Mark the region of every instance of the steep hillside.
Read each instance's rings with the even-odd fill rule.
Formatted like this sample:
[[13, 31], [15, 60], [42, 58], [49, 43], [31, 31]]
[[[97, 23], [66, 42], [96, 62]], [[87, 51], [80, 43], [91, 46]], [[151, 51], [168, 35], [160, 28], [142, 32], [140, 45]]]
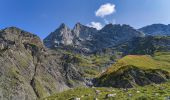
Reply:
[[37, 36], [25, 31], [15, 27], [10, 27], [0, 31], [0, 63], [0, 91], [2, 94], [4, 99], [9, 99], [11, 98], [17, 100], [36, 100], [37, 98], [41, 98], [60, 91], [81, 85], [82, 87], [83, 83], [83, 78], [80, 72], [71, 64], [67, 63], [62, 59], [63, 57], [62, 53], [46, 49], [41, 41]]
[[158, 24], [151, 24], [153, 25], [149, 25], [144, 27], [140, 29], [139, 30], [143, 32], [147, 35], [157, 36], [155, 35], [162, 36], [170, 36], [170, 25]]
[[147, 36], [145, 37], [140, 37], [134, 38], [130, 40], [115, 46], [108, 48], [106, 49], [109, 49], [111, 51], [118, 51], [123, 53], [123, 55], [130, 55], [128, 54], [137, 55], [152, 55], [156, 52], [166, 52], [170, 51], [170, 37], [168, 36]]
[[97, 78], [95, 82], [96, 86], [111, 86], [121, 88], [130, 88], [138, 85], [141, 86], [147, 85], [153, 83], [159, 83], [164, 82], [170, 79], [170, 70], [167, 70], [170, 68], [169, 64], [166, 64], [159, 61], [153, 59], [152, 57], [144, 55], [128, 55], [130, 56], [125, 56], [125, 57], [119, 60], [105, 72], [98, 78]]
[[68, 63], [70, 63], [76, 66], [77, 69], [81, 70], [81, 71], [85, 77], [89, 78], [90, 76], [90, 78], [94, 77], [100, 73], [101, 72], [102, 72], [109, 66], [113, 63], [114, 63], [115, 59], [117, 59], [122, 55], [117, 53], [113, 54], [115, 55], [107, 53], [101, 54], [97, 54], [93, 53], [95, 54], [83, 55], [78, 53], [74, 53], [58, 49], [55, 49], [58, 51], [63, 53], [64, 54], [63, 59], [64, 60]]
[[78, 88], [62, 92], [62, 93], [55, 94], [49, 97], [48, 97], [41, 100], [56, 100], [54, 99], [61, 100], [69, 100], [79, 98], [82, 100], [116, 100], [168, 100], [169, 98], [170, 81], [162, 84], [156, 84], [148, 85], [143, 87], [139, 87], [127, 89], [111, 88], [112, 87], [108, 88]]
[[100, 50], [106, 48], [112, 47], [118, 45], [119, 45], [132, 39], [136, 37], [142, 37], [146, 36], [142, 33], [136, 30], [130, 26], [128, 25], [119, 25], [119, 24], [117, 25], [109, 24], [107, 25], [96, 34], [94, 36], [92, 40], [93, 45], [95, 46], [96, 50]]

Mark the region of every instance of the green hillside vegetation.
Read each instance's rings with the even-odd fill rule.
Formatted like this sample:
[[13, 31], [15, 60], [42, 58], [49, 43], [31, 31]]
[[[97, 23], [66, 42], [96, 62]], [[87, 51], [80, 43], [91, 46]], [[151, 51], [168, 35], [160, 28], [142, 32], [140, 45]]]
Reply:
[[[155, 84], [149, 85], [142, 87], [131, 88], [126, 90], [127, 89], [110, 88], [79, 88], [73, 89], [59, 93], [43, 99], [41, 100], [74, 100], [74, 98], [80, 98], [82, 100], [94, 100], [94, 98], [97, 98], [99, 100], [169, 100], [167, 99], [170, 95], [170, 82], [165, 82], [167, 83], [159, 84]], [[106, 95], [108, 94], [117, 94], [113, 97], [111, 97], [107, 98]], [[96, 92], [97, 90], [98, 92], [98, 93]]]
[[[114, 64], [110, 67], [103, 73], [96, 78], [96, 86], [108, 86], [121, 87], [128, 88], [133, 87], [137, 85], [139, 85], [141, 86], [153, 83], [159, 83], [167, 81], [170, 77], [170, 73], [169, 75], [170, 69], [170, 63], [168, 58], [170, 53], [166, 52], [158, 52], [152, 57], [148, 55], [129, 55], [124, 57], [119, 60]], [[157, 78], [159, 80], [152, 80], [153, 78]], [[134, 79], [135, 81], [135, 82], [133, 81]]]
[[157, 52], [153, 57], [149, 55], [128, 55], [119, 60], [109, 68], [108, 69], [105, 73], [102, 74], [107, 74], [115, 72], [119, 69], [124, 66], [131, 65], [135, 66], [141, 69], [160, 69], [165, 70], [170, 72], [170, 52]]
[[[165, 100], [169, 98], [170, 98], [170, 80], [166, 80], [167, 82], [159, 84], [151, 83], [153, 84], [143, 86], [135, 85], [134, 88], [125, 89], [121, 88], [105, 87], [83, 88], [85, 87], [80, 88], [72, 89], [59, 93], [43, 99], [44, 100], [56, 100], [54, 99], [61, 100], [71, 100], [75, 98], [79, 98], [82, 100], [93, 100], [96, 98], [99, 100], [148, 100]], [[115, 77], [120, 78], [123, 80], [131, 81], [129, 78], [128, 74], [132, 75], [129, 73], [134, 71], [138, 73], [139, 72], [145, 73], [148, 76], [156, 75], [161, 78], [168, 77], [170, 70], [170, 53], [168, 52], [158, 52], [153, 55], [155, 56], [143, 55], [130, 55], [126, 56], [119, 60], [114, 64], [104, 73], [99, 76], [100, 81], [105, 81], [108, 79], [111, 81], [110, 79], [116, 80], [114, 78], [115, 75], [123, 75], [119, 77]], [[107, 97], [108, 94], [113, 94], [116, 96], [111, 97]], [[145, 82], [145, 77], [142, 76], [144, 80]], [[141, 78], [140, 76], [139, 74], [139, 78]], [[108, 82], [104, 83], [105, 84]]]
[[110, 62], [113, 62], [116, 58], [117, 60], [117, 55], [121, 55], [122, 54], [111, 55], [106, 53], [101, 55], [100, 54], [96, 54], [84, 55], [72, 53], [73, 52], [63, 51], [64, 50], [60, 51], [58, 49], [58, 51], [63, 53], [66, 57], [63, 59], [67, 62], [65, 63], [70, 63], [76, 66], [78, 66], [77, 68], [84, 72], [85, 77], [97, 77], [95, 76], [100, 74], [99, 73], [106, 69], [109, 64], [110, 66]]
[[161, 63], [162, 67], [161, 65], [161, 68], [170, 72], [170, 52], [159, 52], [155, 53], [155, 54], [153, 58], [155, 60], [160, 63]]

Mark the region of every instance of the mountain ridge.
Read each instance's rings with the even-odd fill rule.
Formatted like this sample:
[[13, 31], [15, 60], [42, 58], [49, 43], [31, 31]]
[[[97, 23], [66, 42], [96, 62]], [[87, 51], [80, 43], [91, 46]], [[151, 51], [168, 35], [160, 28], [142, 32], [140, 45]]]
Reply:
[[153, 36], [157, 35], [160, 36], [158, 35], [170, 36], [170, 24], [167, 25], [163, 24], [151, 24], [153, 25], [149, 25], [141, 28], [139, 30], [143, 32], [147, 35], [153, 35]]
[[[97, 29], [92, 28], [82, 25], [79, 23], [77, 23], [73, 29], [68, 31], [60, 32], [52, 32], [48, 37], [44, 39], [44, 43], [47, 47], [56, 48], [62, 46], [62, 47], [65, 46], [68, 48], [67, 46], [71, 46], [74, 48], [76, 48], [81, 51], [82, 50], [88, 52], [92, 52], [98, 49], [106, 48], [107, 47], [116, 45], [119, 41], [120, 43], [126, 41], [135, 37], [144, 37], [144, 34], [135, 29], [128, 25], [122, 25], [118, 24], [112, 25], [114, 24], [109, 24], [104, 27], [100, 30], [95, 30]], [[64, 43], [60, 43], [65, 40], [71, 41], [70, 44]], [[53, 35], [57, 34], [63, 37], [63, 41], [61, 37], [59, 40], [56, 36]], [[58, 41], [55, 46], [55, 39], [58, 40]], [[52, 40], [50, 37], [52, 37], [53, 36]], [[67, 35], [63, 35], [63, 33], [65, 34]], [[59, 29], [60, 28], [56, 29], [59, 30]], [[58, 43], [59, 41], [59, 45]]]

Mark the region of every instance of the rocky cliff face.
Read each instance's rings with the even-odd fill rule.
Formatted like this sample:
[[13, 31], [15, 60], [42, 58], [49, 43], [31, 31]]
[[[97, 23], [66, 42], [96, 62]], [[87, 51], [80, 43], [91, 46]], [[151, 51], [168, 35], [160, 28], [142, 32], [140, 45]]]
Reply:
[[69, 29], [65, 24], [62, 24], [58, 29], [53, 32], [48, 36], [44, 39], [44, 44], [49, 48], [56, 48], [60, 47], [69, 46], [79, 49], [85, 49], [85, 45], [83, 44], [86, 44], [86, 41], [91, 40], [93, 33], [94, 35], [97, 31], [96, 29], [87, 27], [87, 26], [82, 25], [79, 23], [78, 23], [74, 26], [73, 30]]
[[163, 51], [161, 52], [166, 52], [170, 50], [170, 37], [168, 36], [148, 36], [144, 37], [140, 37], [134, 38], [129, 41], [123, 43], [110, 48], [108, 49], [115, 50], [125, 53], [123, 55], [133, 54], [136, 55], [136, 54], [145, 55], [146, 53], [146, 55], [150, 54], [148, 55], [153, 55], [154, 53], [159, 51], [159, 52]]
[[[83, 84], [83, 79], [80, 72], [71, 64], [65, 62], [62, 54], [55, 51], [55, 52], [51, 50], [46, 49], [41, 41], [37, 36], [30, 33], [22, 30], [15, 27], [9, 27], [11, 28], [7, 28], [0, 31], [0, 84], [0, 88], [1, 96], [2, 94], [4, 100], [9, 100], [7, 99], [14, 100], [12, 99], [19, 100], [34, 100], [38, 98], [48, 96], [53, 93], [57, 92], [62, 91], [69, 88], [79, 86], [77, 85]], [[65, 27], [64, 28], [68, 31], [70, 30]]]
[[92, 42], [93, 40], [93, 45], [98, 49], [100, 49], [112, 47], [116, 45], [118, 45], [122, 43], [126, 42], [136, 37], [142, 37], [146, 36], [142, 33], [136, 30], [128, 25], [117, 25], [109, 24], [107, 25], [94, 36]]
[[63, 45], [72, 45], [73, 43], [74, 34], [72, 34], [71, 29], [68, 28], [65, 24], [61, 24], [60, 27], [53, 32], [46, 38], [44, 39], [44, 43], [47, 47], [52, 48], [57, 47]]
[[151, 36], [160, 35], [169, 36], [170, 34], [170, 25], [158, 24], [151, 24], [153, 25], [149, 25], [139, 29], [139, 30], [143, 32], [147, 35], [153, 35]]
[[[129, 40], [135, 37], [144, 37], [144, 34], [138, 31], [127, 25], [115, 25], [109, 24], [105, 26], [102, 30], [97, 31], [96, 29], [85, 26], [78, 23], [78, 25], [77, 23], [72, 31], [71, 40], [69, 37], [71, 33], [71, 31], [66, 31], [66, 29], [65, 28], [64, 34], [68, 34], [64, 36], [61, 31], [54, 32], [50, 34], [47, 38], [44, 39], [44, 42], [46, 46], [51, 48], [61, 46], [62, 44], [62, 48], [64, 46], [68, 46], [79, 49], [79, 50], [83, 50], [91, 52], [105, 48], [111, 47], [121, 43]], [[61, 45], [58, 45], [58, 43], [54, 41], [64, 41], [64, 40], [68, 41], [72, 41], [68, 44], [63, 42]], [[66, 38], [61, 38], [55, 37], [59, 35], [59, 36], [63, 36]], [[61, 30], [61, 28], [60, 28], [56, 30]], [[60, 44], [62, 42], [59, 42], [59, 43]]]

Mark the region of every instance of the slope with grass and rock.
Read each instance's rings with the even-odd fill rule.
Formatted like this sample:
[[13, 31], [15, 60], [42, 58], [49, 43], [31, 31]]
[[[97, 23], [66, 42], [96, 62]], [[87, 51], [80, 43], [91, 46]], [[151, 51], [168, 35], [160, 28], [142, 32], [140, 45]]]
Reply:
[[83, 86], [83, 82], [84, 80], [80, 71], [77, 70], [74, 65], [65, 62], [65, 60], [62, 60], [63, 54], [59, 52], [47, 49], [43, 44], [38, 36], [35, 35], [15, 27], [10, 27], [0, 31], [0, 86], [0, 91], [3, 99], [6, 100], [11, 100], [11, 98], [17, 100], [22, 100], [20, 99], [27, 100], [35, 100], [38, 98], [42, 98], [50, 95], [57, 92], [60, 92], [67, 89], [78, 86]]
[[170, 67], [168, 63], [169, 62], [165, 63], [157, 60], [155, 59], [159, 57], [158, 56], [152, 57], [148, 55], [128, 55], [119, 60], [109, 68], [108, 68], [106, 72], [102, 73], [95, 81], [96, 86], [102, 86], [109, 87], [109, 86], [121, 88], [131, 88], [137, 86], [142, 86], [154, 83], [158, 84], [164, 82], [168, 81], [170, 78], [170, 71], [169, 69]]

